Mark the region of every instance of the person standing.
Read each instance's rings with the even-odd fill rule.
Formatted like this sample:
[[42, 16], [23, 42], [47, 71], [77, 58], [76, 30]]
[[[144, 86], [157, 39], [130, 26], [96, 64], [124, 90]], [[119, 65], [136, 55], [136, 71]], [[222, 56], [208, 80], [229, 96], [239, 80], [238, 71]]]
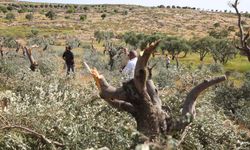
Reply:
[[170, 58], [166, 53], [166, 68], [169, 68], [170, 62]]
[[129, 59], [128, 63], [127, 64], [122, 71], [122, 74], [125, 75], [125, 79], [128, 80], [130, 80], [134, 78], [134, 73], [136, 65], [138, 59], [137, 56], [137, 52], [135, 50], [131, 50], [133, 51], [130, 51], [128, 55]]
[[67, 75], [69, 75], [71, 70], [74, 74], [74, 55], [71, 50], [72, 48], [70, 46], [66, 46], [65, 51], [63, 54], [63, 56], [62, 56], [66, 64], [67, 70]]

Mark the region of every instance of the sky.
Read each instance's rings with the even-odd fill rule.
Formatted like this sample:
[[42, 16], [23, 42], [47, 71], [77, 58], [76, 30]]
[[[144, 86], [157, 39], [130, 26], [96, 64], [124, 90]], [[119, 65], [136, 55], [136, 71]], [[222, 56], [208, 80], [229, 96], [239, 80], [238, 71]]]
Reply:
[[[187, 6], [199, 8], [203, 9], [207, 9], [212, 10], [210, 9], [217, 10], [230, 10], [234, 11], [232, 7], [231, 9], [228, 4], [230, 2], [234, 2], [234, 0], [24, 0], [26, 1], [37, 2], [41, 2], [60, 3], [81, 4], [133, 4], [145, 6], [155, 6], [162, 5], [169, 6], [167, 5], [183, 6]], [[239, 0], [240, 2], [239, 6], [239, 10], [244, 12], [246, 11], [250, 12], [250, 0]]]

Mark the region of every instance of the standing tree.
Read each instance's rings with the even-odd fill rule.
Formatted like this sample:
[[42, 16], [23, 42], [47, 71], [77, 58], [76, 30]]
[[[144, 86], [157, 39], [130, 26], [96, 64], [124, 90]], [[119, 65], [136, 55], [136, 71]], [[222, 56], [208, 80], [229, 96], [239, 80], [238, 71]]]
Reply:
[[219, 61], [220, 63], [225, 64], [229, 61], [228, 60], [235, 58], [235, 57], [237, 53], [236, 49], [232, 44], [232, 42], [226, 39], [217, 39], [215, 45], [213, 46], [215, 47], [210, 49], [212, 55], [215, 62]]
[[56, 17], [56, 13], [53, 11], [51, 10], [44, 15], [52, 20], [54, 20]]
[[5, 19], [9, 20], [10, 21], [14, 20], [15, 19], [15, 15], [12, 13], [7, 13]]
[[239, 3], [238, 0], [235, 0], [235, 3], [230, 5], [235, 9], [235, 10], [238, 17], [238, 22], [239, 32], [240, 42], [240, 46], [235, 44], [235, 47], [240, 50], [243, 54], [243, 55], [247, 56], [249, 63], [250, 61], [250, 44], [247, 43], [247, 42], [249, 39], [249, 30], [246, 34], [244, 31], [243, 25], [242, 24], [241, 15], [237, 7]]
[[106, 14], [105, 13], [101, 15], [101, 18], [104, 20], [106, 18]]
[[31, 14], [27, 14], [25, 17], [26, 19], [30, 21], [33, 20], [33, 14], [29, 13]]
[[80, 21], [85, 21], [87, 19], [87, 15], [86, 14], [82, 14], [81, 16], [80, 14]]
[[156, 42], [145, 49], [143, 55], [139, 57], [136, 65], [134, 79], [133, 79], [125, 83], [124, 82], [122, 87], [116, 88], [112, 86], [105, 80], [104, 76], [100, 75], [96, 69], [91, 70], [85, 62], [86, 68], [90, 71], [93, 77], [100, 92], [100, 97], [113, 107], [119, 110], [124, 111], [130, 114], [135, 118], [137, 125], [137, 130], [143, 134], [148, 137], [149, 141], [154, 141], [159, 139], [160, 135], [168, 134], [173, 135], [177, 131], [184, 131], [187, 126], [192, 122], [195, 117], [195, 107], [196, 99], [199, 95], [202, 92], [209, 87], [225, 80], [227, 80], [225, 76], [218, 77], [211, 80], [204, 80], [204, 82], [200, 84], [195, 87], [189, 92], [183, 105], [182, 113], [180, 117], [172, 116], [170, 112], [164, 110], [162, 104], [158, 91], [155, 86], [152, 80], [152, 68], [147, 66], [150, 56], [155, 50], [159, 43], [159, 41]]
[[215, 49], [215, 45], [216, 39], [210, 36], [205, 37], [200, 39], [196, 39], [191, 42], [192, 43], [192, 47], [193, 51], [199, 54], [200, 56], [200, 61], [203, 61], [206, 55], [210, 52], [211, 52], [211, 49]]

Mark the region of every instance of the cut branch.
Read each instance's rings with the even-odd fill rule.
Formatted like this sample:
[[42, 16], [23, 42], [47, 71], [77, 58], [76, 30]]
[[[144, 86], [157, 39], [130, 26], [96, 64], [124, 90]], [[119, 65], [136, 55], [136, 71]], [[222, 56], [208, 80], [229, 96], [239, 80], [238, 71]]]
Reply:
[[150, 57], [152, 53], [153, 53], [160, 42], [160, 40], [159, 40], [157, 41], [156, 42], [145, 49], [144, 50], [143, 55], [141, 56], [139, 56], [136, 66], [135, 70], [134, 81], [136, 87], [140, 94], [144, 89], [145, 91], [147, 76], [147, 64]]
[[133, 105], [128, 101], [130, 99], [128, 98], [127, 97], [126, 92], [123, 87], [119, 88], [116, 88], [108, 84], [108, 83], [105, 78], [101, 75], [100, 75], [96, 69], [92, 69], [91, 71], [90, 67], [86, 64], [88, 63], [84, 62], [85, 67], [86, 67], [93, 77], [100, 92], [100, 97], [106, 101], [108, 103], [115, 108], [119, 110], [125, 111], [129, 113], [134, 114], [135, 113], [135, 109]]
[[32, 71], [36, 71], [34, 70], [36, 69], [38, 65], [36, 61], [34, 59], [31, 52], [31, 49], [29, 49], [26, 47], [24, 47], [25, 51], [27, 55], [31, 65], [30, 64], [30, 68]]
[[216, 84], [226, 80], [226, 76], [222, 76], [220, 77], [219, 77], [212, 79], [208, 81], [209, 80], [204, 80], [204, 82], [198, 85], [191, 90], [188, 94], [184, 103], [182, 113], [183, 116], [187, 115], [188, 112], [193, 117], [195, 117], [195, 102], [197, 98], [200, 94], [203, 91], [211, 86], [215, 85]]
[[0, 130], [6, 130], [17, 129], [27, 132], [32, 135], [36, 137], [44, 142], [48, 144], [52, 144], [58, 147], [64, 147], [65, 145], [56, 141], [51, 140], [47, 138], [46, 137], [46, 136], [35, 131], [25, 127], [14, 125], [12, 126], [6, 126], [1, 128]]

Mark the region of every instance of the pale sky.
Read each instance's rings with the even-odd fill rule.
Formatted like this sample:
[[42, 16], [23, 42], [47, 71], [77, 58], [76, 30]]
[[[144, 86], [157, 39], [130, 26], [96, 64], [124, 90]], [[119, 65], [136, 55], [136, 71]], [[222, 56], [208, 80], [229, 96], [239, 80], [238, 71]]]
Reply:
[[[234, 0], [26, 0], [24, 1], [41, 2], [60, 3], [82, 4], [133, 4], [145, 6], [155, 6], [162, 5], [169, 6], [167, 5], [183, 6], [187, 6], [199, 8], [204, 9], [223, 10], [225, 10], [225, 9], [234, 11], [233, 9], [229, 7], [228, 3], [230, 2], [234, 2]], [[250, 0], [238, 0], [240, 1], [239, 10], [244, 12], [246, 11], [250, 12]]]

